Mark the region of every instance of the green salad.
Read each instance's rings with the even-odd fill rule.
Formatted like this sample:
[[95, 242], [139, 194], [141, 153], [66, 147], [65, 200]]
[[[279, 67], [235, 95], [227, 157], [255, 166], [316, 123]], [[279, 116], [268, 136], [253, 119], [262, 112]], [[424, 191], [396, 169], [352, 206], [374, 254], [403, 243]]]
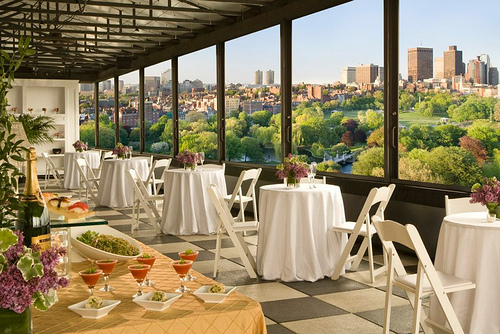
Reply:
[[126, 240], [122, 238], [114, 237], [110, 235], [100, 234], [94, 231], [88, 230], [80, 236], [76, 238], [79, 241], [100, 250], [119, 255], [128, 256], [135, 256], [139, 254], [139, 252], [131, 243]]

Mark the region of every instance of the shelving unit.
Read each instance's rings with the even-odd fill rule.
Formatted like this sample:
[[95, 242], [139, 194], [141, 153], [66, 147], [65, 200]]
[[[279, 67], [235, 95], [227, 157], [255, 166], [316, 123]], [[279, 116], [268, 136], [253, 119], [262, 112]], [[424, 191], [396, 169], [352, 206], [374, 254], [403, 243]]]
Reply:
[[[9, 105], [6, 109], [11, 113], [16, 114], [25, 113], [29, 113], [34, 116], [43, 115], [52, 117], [54, 119], [53, 142], [35, 146], [39, 159], [37, 163], [37, 171], [39, 175], [44, 175], [45, 171], [45, 162], [40, 153], [47, 151], [57, 165], [62, 166], [64, 162], [64, 152], [73, 151], [72, 145], [79, 137], [78, 93], [79, 89], [77, 80], [52, 80], [30, 79], [16, 79], [13, 84], [13, 88], [8, 92], [7, 96]], [[54, 154], [52, 150], [56, 148], [61, 148], [61, 154]]]

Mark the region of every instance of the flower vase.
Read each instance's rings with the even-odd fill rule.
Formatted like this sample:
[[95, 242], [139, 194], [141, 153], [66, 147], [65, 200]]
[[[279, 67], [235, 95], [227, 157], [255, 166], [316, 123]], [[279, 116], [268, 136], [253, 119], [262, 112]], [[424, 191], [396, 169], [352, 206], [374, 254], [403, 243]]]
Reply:
[[298, 188], [300, 185], [300, 181], [296, 179], [293, 177], [287, 177], [286, 180], [286, 184], [288, 188]]
[[125, 160], [126, 159], [126, 155], [124, 154], [119, 154], [118, 153], [117, 158], [121, 160]]
[[32, 334], [31, 308], [29, 306], [25, 311], [19, 314], [9, 309], [4, 308], [0, 308], [0, 333]]
[[193, 171], [196, 169], [196, 164], [191, 164], [187, 163], [185, 164], [184, 165], [184, 170]]
[[79, 148], [75, 149], [77, 151], [75, 152], [82, 153], [83, 151], [83, 149]]

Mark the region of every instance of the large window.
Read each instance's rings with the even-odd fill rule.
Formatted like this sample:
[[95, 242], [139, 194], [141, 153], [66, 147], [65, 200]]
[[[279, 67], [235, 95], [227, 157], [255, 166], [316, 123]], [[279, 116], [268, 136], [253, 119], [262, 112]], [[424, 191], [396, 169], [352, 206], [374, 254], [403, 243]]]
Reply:
[[[401, 1], [400, 12], [400, 70], [402, 77], [400, 84], [399, 100], [399, 178], [409, 180], [454, 185], [470, 186], [485, 176], [498, 176], [500, 172], [499, 138], [500, 134], [500, 104], [498, 100], [498, 70], [500, 63], [500, 46], [492, 41], [498, 40], [499, 22], [496, 16], [500, 8], [500, 3], [489, 1], [474, 2], [478, 7], [483, 8], [479, 21], [474, 19], [468, 2], [462, 0], [458, 1], [432, 0], [410, 1]], [[429, 29], [419, 29], [417, 34], [414, 24], [409, 25], [405, 22], [433, 22]]]
[[280, 32], [279, 27], [274, 27], [226, 42], [225, 68], [226, 82], [225, 99], [226, 161], [247, 162], [261, 164], [278, 164], [281, 158], [281, 111], [280, 88], [280, 55], [279, 40]]
[[89, 147], [95, 147], [95, 110], [94, 87], [94, 83], [89, 83], [85, 84], [79, 84], [79, 132], [80, 138], [79, 138], [82, 142], [87, 143]]
[[106, 80], [99, 83], [99, 103], [98, 107], [99, 123], [99, 147], [107, 149], [113, 149], [115, 146], [115, 128], [114, 105], [114, 85], [112, 80]]
[[145, 96], [143, 97], [145, 114], [145, 132], [146, 152], [150, 153], [167, 154], [171, 154], [173, 146], [172, 100], [172, 71], [171, 62], [170, 60], [145, 68], [144, 89]]
[[292, 101], [292, 153], [308, 156], [308, 160], [318, 162], [318, 171], [339, 172], [380, 177], [384, 176], [383, 128], [384, 114], [383, 89], [384, 80], [383, 59], [383, 1], [359, 0], [304, 17], [293, 21], [292, 45], [293, 49], [292, 58], [293, 62], [292, 77], [293, 86]]
[[216, 104], [216, 60], [215, 47], [211, 47], [180, 57], [179, 58], [179, 130], [180, 134], [179, 151], [188, 150], [194, 152], [205, 152], [205, 159], [218, 159], [218, 152]]
[[135, 71], [119, 77], [119, 101], [119, 137], [122, 144], [132, 147], [134, 151], [140, 151], [140, 132], [139, 103], [140, 103], [138, 95], [139, 71]]

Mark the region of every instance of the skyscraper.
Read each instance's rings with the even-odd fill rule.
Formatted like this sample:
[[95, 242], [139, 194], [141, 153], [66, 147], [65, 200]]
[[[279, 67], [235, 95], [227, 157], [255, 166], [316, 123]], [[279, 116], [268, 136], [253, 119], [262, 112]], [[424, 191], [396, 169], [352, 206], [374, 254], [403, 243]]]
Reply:
[[274, 71], [270, 70], [269, 70], [267, 71], [266, 72], [265, 78], [266, 80], [266, 85], [270, 85], [274, 84]]
[[433, 77], [433, 48], [418, 47], [408, 49], [408, 81], [411, 82], [421, 81]]
[[168, 69], [162, 72], [161, 73], [160, 85], [163, 86], [169, 81], [171, 81], [172, 73], [171, 74], [171, 69]]
[[444, 79], [444, 57], [436, 57], [434, 60], [434, 78], [439, 79]]
[[486, 74], [486, 81], [483, 83], [487, 84], [490, 84], [489, 74], [490, 64], [490, 59], [489, 55], [485, 54], [480, 54], [482, 55], [478, 56], [479, 60], [480, 60], [485, 63], [486, 69], [485, 68]]
[[356, 81], [356, 67], [344, 67], [341, 72], [340, 78], [340, 82], [344, 84], [347, 84], [352, 83]]
[[262, 85], [263, 81], [263, 72], [260, 70], [258, 70], [254, 72], [255, 80], [255, 84], [258, 85]]
[[487, 75], [486, 64], [482, 61], [480, 56], [478, 56], [477, 59], [470, 60], [468, 63], [466, 78], [466, 79], [475, 84], [486, 84], [487, 82]]
[[356, 67], [356, 82], [359, 84], [373, 83], [377, 77], [378, 75], [378, 65], [370, 64], [363, 64]]
[[489, 70], [489, 81], [490, 79], [489, 85], [493, 85], [494, 86], [499, 84], [499, 71], [497, 67], [490, 67]]
[[453, 76], [460, 75], [465, 75], [465, 65], [462, 60], [462, 51], [458, 51], [456, 46], [449, 46], [449, 50], [444, 52], [444, 79], [452, 79]]

